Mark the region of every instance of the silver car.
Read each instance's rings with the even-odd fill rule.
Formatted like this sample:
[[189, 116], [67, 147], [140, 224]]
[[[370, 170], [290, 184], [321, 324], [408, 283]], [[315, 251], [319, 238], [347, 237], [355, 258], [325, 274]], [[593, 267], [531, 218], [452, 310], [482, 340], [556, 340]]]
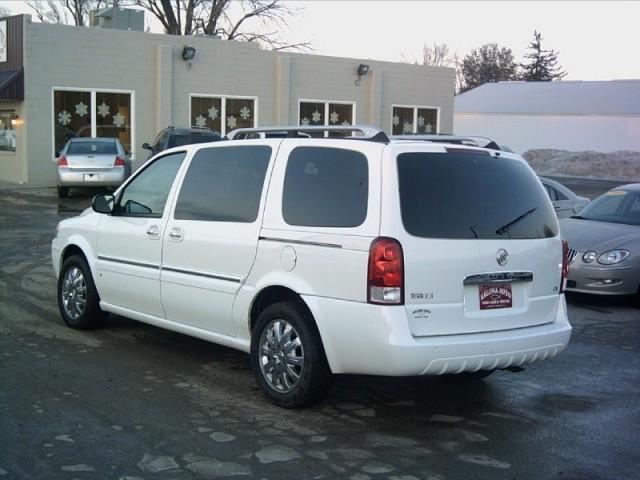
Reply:
[[112, 138], [84, 138], [70, 139], [57, 155], [57, 170], [58, 174], [57, 189], [59, 197], [68, 197], [69, 187], [118, 187], [131, 174], [131, 162], [124, 148], [118, 139]]
[[580, 214], [560, 221], [561, 234], [568, 241], [570, 266], [567, 287], [568, 291], [609, 295], [637, 295], [640, 301], [640, 183], [617, 187], [596, 199], [583, 209]]
[[588, 198], [579, 196], [574, 193], [570, 189], [556, 181], [543, 177], [539, 177], [554, 206], [555, 211], [558, 218], [566, 218], [579, 213], [590, 201]]

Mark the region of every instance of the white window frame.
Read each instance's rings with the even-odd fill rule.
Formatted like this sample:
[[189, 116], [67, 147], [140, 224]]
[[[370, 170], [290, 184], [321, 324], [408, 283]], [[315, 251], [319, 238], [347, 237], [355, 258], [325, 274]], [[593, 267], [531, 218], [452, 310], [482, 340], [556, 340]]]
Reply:
[[189, 113], [188, 120], [189, 126], [191, 126], [192, 110], [192, 97], [207, 98], [215, 98], [221, 100], [221, 110], [220, 114], [221, 118], [221, 132], [219, 132], [223, 137], [227, 134], [226, 117], [226, 99], [249, 100], [253, 100], [255, 108], [254, 114], [253, 125], [254, 128], [259, 126], [258, 120], [259, 108], [259, 100], [258, 96], [234, 95], [211, 94], [189, 93]]
[[130, 94], [130, 106], [131, 110], [130, 117], [131, 139], [130, 152], [130, 159], [135, 161], [135, 153], [136, 149], [135, 136], [136, 130], [135, 125], [135, 90], [129, 90], [106, 88], [65, 87], [53, 86], [51, 89], [51, 119], [53, 119], [51, 131], [52, 157], [55, 158], [55, 91], [62, 91], [89, 92], [91, 99], [91, 136], [96, 138], [97, 130], [97, 118], [96, 93], [105, 93]]
[[394, 108], [409, 108], [413, 109], [413, 124], [412, 122], [413, 130], [412, 134], [417, 134], [417, 125], [418, 109], [427, 109], [436, 110], [436, 131], [430, 134], [440, 134], [440, 107], [436, 106], [413, 105], [391, 104], [390, 131], [393, 132], [393, 126]]
[[324, 104], [325, 108], [324, 120], [324, 124], [321, 126], [332, 126], [329, 122], [329, 104], [352, 105], [352, 126], [357, 124], [356, 118], [357, 109], [357, 105], [355, 101], [322, 100], [314, 99], [298, 99], [297, 114], [297, 126], [301, 125], [300, 111], [301, 103], [319, 103]]

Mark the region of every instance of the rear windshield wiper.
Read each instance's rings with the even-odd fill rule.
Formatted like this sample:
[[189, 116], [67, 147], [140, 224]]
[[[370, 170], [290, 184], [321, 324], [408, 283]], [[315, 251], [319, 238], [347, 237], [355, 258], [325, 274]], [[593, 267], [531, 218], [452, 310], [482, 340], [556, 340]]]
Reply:
[[511, 227], [519, 222], [523, 219], [531, 214], [537, 210], [537, 207], [533, 207], [522, 214], [513, 220], [506, 224], [496, 230], [496, 234], [501, 235], [507, 232]]

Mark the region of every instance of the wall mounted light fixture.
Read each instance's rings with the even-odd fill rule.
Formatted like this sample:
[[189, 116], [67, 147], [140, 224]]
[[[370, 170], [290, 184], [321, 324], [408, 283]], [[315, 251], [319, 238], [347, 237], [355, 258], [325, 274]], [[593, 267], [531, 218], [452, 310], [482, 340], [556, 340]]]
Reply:
[[196, 48], [194, 47], [189, 46], [185, 45], [183, 48], [182, 53], [181, 55], [183, 60], [187, 61], [191, 61], [195, 56], [196, 52]]
[[361, 77], [366, 75], [368, 74], [370, 70], [370, 66], [367, 64], [360, 64], [357, 68], [356, 72], [359, 78], [355, 81], [355, 85], [360, 85]]

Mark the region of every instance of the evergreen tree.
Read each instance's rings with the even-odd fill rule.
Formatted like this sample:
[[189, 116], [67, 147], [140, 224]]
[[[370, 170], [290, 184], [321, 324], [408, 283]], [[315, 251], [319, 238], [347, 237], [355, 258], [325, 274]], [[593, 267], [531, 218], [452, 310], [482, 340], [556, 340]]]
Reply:
[[525, 58], [530, 61], [520, 65], [522, 72], [522, 79], [528, 81], [546, 81], [559, 80], [568, 74], [558, 65], [558, 52], [551, 50], [544, 50], [542, 47], [542, 34], [534, 30], [534, 38], [530, 43], [528, 48], [529, 52], [525, 54]]

